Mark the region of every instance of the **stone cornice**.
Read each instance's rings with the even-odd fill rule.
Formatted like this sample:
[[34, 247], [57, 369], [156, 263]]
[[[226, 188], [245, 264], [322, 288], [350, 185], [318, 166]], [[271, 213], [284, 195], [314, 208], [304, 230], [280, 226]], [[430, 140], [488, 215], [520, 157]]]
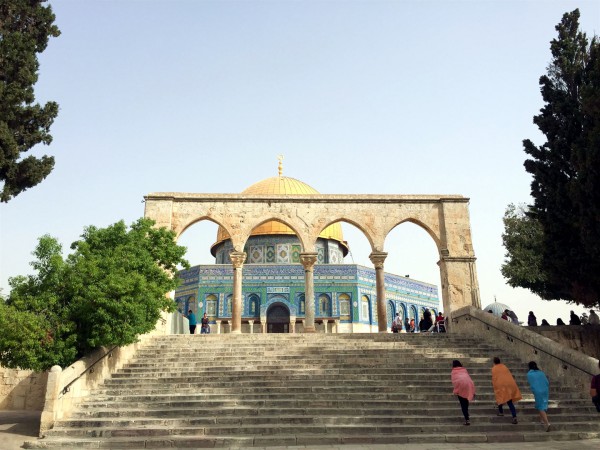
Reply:
[[469, 203], [469, 198], [458, 195], [382, 195], [370, 194], [354, 195], [334, 194], [297, 195], [253, 194], [255, 195], [229, 194], [189, 193], [165, 192], [163, 193], [151, 193], [143, 197], [146, 201], [151, 200], [169, 200], [179, 202], [215, 202], [224, 201], [236, 203], [239, 202], [261, 202], [270, 201], [276, 203], [357, 203], [364, 201], [371, 203], [387, 203], [391, 204], [400, 202], [405, 203], [435, 203], [448, 202]]

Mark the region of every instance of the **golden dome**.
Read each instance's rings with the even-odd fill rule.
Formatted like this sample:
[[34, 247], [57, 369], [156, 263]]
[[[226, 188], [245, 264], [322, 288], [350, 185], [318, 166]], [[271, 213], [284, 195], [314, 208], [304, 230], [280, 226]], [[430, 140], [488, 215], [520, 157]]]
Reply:
[[[259, 194], [302, 195], [309, 195], [320, 194], [315, 189], [297, 179], [286, 177], [280, 175], [262, 180], [245, 189], [242, 193], [250, 195]], [[286, 225], [277, 221], [269, 221], [257, 227], [253, 230], [250, 236], [267, 235], [297, 235], [294, 231]], [[336, 240], [341, 244], [344, 256], [348, 253], [348, 247], [344, 240], [340, 223], [334, 223], [323, 230], [319, 236], [320, 238]], [[217, 246], [224, 241], [231, 238], [223, 227], [219, 227], [216, 241], [211, 247], [211, 253], [215, 255]]]

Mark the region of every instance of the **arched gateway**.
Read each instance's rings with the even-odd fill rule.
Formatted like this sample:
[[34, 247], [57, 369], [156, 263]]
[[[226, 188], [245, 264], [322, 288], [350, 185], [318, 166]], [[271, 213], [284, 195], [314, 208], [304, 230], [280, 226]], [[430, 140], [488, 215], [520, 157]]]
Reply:
[[[297, 236], [301, 247], [300, 260], [304, 268], [304, 279], [306, 298], [315, 298], [313, 271], [317, 260], [316, 243], [322, 232], [330, 225], [343, 221], [353, 224], [365, 234], [371, 246], [370, 258], [375, 268], [378, 331], [387, 332], [387, 306], [384, 282], [384, 264], [387, 254], [384, 250], [385, 239], [392, 229], [404, 222], [411, 222], [425, 229], [435, 242], [438, 252], [444, 311], [450, 318], [456, 309], [469, 305], [480, 307], [479, 293], [471, 235], [467, 197], [448, 195], [345, 195], [299, 194], [293, 195], [244, 193], [231, 194], [151, 193], [145, 197], [145, 217], [155, 220], [157, 226], [172, 229], [178, 236], [199, 220], [210, 220], [220, 225], [231, 241], [232, 250], [229, 255], [233, 274], [233, 294], [231, 320], [231, 333], [240, 333], [242, 310], [242, 270], [247, 256], [243, 248], [254, 229], [274, 220], [289, 227]], [[315, 331], [315, 302], [306, 302], [304, 332]]]

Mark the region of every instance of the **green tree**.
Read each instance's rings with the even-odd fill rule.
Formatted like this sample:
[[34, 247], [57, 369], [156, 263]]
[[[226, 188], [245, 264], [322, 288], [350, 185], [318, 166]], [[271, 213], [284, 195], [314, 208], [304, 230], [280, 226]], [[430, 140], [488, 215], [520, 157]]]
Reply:
[[554, 286], [549, 285], [549, 281], [542, 269], [542, 255], [541, 248], [543, 244], [543, 231], [539, 222], [532, 214], [528, 206], [509, 204], [503, 217], [504, 231], [502, 236], [503, 244], [506, 250], [505, 261], [501, 268], [501, 272], [510, 286], [526, 288], [536, 293], [545, 299], [553, 299]]
[[[552, 60], [548, 68], [548, 73], [540, 78], [541, 93], [545, 104], [533, 121], [545, 136], [546, 142], [539, 146], [528, 140], [524, 140], [524, 150], [530, 157], [524, 164], [527, 171], [532, 174], [531, 192], [534, 202], [528, 213], [531, 219], [537, 221], [542, 231], [541, 243], [538, 248], [543, 285], [519, 284], [547, 299], [563, 299], [586, 305], [596, 305], [600, 294], [600, 200], [599, 168], [600, 164], [599, 135], [600, 49], [596, 37], [590, 40], [579, 29], [579, 10], [565, 14], [556, 28], [559, 36], [551, 42]], [[507, 248], [510, 257], [515, 255]]]
[[72, 253], [64, 260], [61, 255], [61, 246], [53, 237], [45, 236], [41, 237], [34, 253], [36, 259], [32, 264], [36, 274], [11, 278], [9, 282], [12, 288], [6, 304], [0, 306], [0, 322], [3, 332], [0, 336], [0, 363], [7, 367], [17, 367], [38, 370], [45, 370], [56, 364], [64, 367], [99, 346], [127, 345], [136, 342], [138, 336], [153, 330], [162, 311], [175, 311], [175, 303], [165, 295], [177, 287], [179, 279], [170, 275], [180, 266], [189, 267], [183, 258], [186, 248], [176, 244], [174, 232], [155, 228], [152, 220], [140, 219], [127, 228], [122, 221], [105, 228], [87, 227], [79, 240], [71, 245]]
[[27, 152], [40, 143], [49, 145], [52, 140], [49, 130], [58, 113], [58, 105], [54, 102], [48, 102], [42, 106], [36, 103], [33, 88], [38, 79], [39, 65], [37, 55], [45, 50], [50, 37], [57, 37], [61, 32], [53, 23], [55, 18], [50, 6], [43, 6], [44, 1], [32, 0], [9, 0], [0, 2], [0, 180], [3, 184], [0, 193], [0, 201], [6, 202], [23, 191], [40, 183], [54, 168], [54, 158], [44, 155], [40, 159], [30, 155], [22, 159], [21, 154]]

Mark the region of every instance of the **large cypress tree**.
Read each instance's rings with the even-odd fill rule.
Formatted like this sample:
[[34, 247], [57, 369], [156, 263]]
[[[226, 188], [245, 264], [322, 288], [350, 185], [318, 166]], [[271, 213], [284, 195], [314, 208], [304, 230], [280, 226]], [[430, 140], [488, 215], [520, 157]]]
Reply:
[[53, 23], [55, 18], [50, 6], [43, 6], [41, 0], [2, 0], [0, 4], [0, 184], [0, 201], [6, 202], [23, 191], [38, 184], [51, 172], [54, 166], [54, 158], [45, 155], [40, 158], [29, 156], [22, 158], [22, 153], [27, 152], [39, 143], [50, 144], [52, 140], [49, 129], [58, 113], [58, 105], [54, 102], [49, 102], [42, 106], [35, 103], [34, 86], [38, 79], [39, 62], [36, 55], [44, 51], [51, 36], [56, 37], [61, 33]]
[[524, 141], [524, 150], [532, 158], [525, 160], [525, 168], [533, 177], [531, 192], [534, 202], [530, 209], [530, 217], [538, 221], [544, 233], [539, 250], [541, 254], [541, 271], [552, 288], [550, 292], [545, 285], [544, 292], [533, 291], [548, 299], [564, 299], [587, 305], [597, 305], [600, 293], [600, 49], [596, 37], [590, 40], [579, 29], [579, 9], [565, 14], [556, 28], [559, 36], [551, 42], [552, 60], [548, 68], [548, 73], [540, 78], [541, 92], [545, 105], [533, 120], [547, 139], [540, 147], [529, 140]]

